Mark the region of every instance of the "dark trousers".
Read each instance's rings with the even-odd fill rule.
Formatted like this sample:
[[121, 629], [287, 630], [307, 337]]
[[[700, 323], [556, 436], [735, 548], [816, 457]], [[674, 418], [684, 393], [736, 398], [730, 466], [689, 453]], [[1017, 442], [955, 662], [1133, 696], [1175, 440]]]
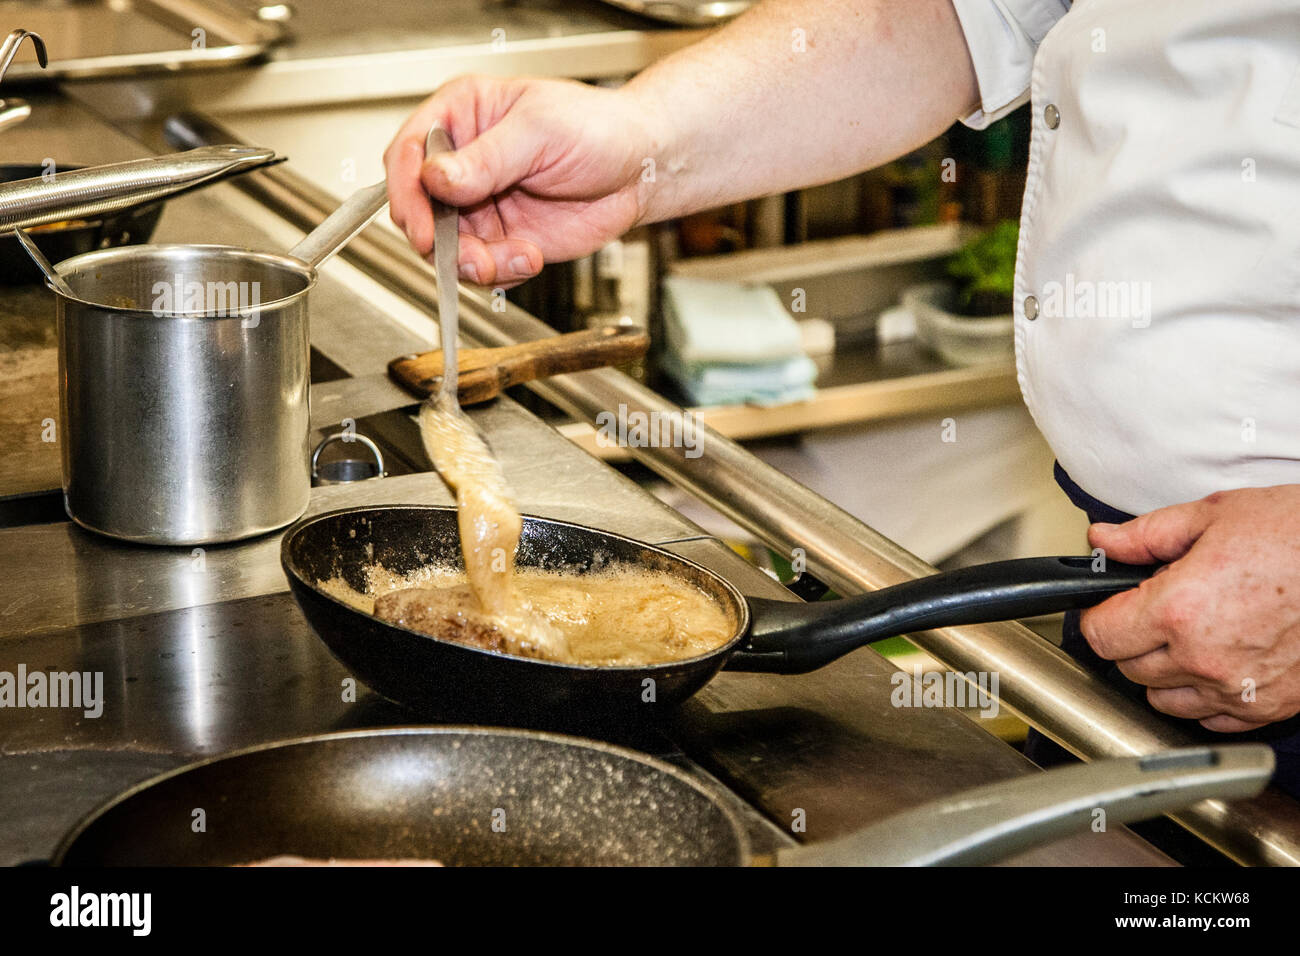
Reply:
[[[1275, 786], [1300, 800], [1300, 715], [1253, 731], [1239, 734], [1223, 734], [1205, 730], [1197, 721], [1180, 719], [1161, 714], [1162, 719], [1180, 728], [1196, 739], [1209, 743], [1266, 742], [1273, 748], [1277, 758], [1277, 768], [1273, 781]], [[1146, 688], [1127, 679], [1113, 662], [1098, 657], [1083, 638], [1079, 625], [1080, 612], [1068, 612], [1065, 617], [1062, 648], [1073, 658], [1146, 707]], [[1074, 504], [1086, 513], [1090, 522], [1120, 523], [1131, 520], [1133, 516], [1117, 510], [1093, 498], [1076, 485], [1058, 464], [1054, 467], [1056, 480]], [[1030, 729], [1024, 753], [1041, 766], [1051, 766], [1074, 760], [1073, 756], [1043, 735]]]

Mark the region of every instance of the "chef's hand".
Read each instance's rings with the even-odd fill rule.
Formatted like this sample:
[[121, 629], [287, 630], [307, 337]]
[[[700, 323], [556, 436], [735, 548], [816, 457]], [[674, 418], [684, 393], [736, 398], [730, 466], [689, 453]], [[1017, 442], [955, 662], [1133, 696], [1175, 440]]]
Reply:
[[[642, 215], [643, 160], [655, 152], [652, 119], [644, 109], [632, 109], [618, 92], [567, 81], [469, 76], [445, 84], [409, 117], [384, 154], [392, 218], [422, 257], [431, 254], [434, 231], [429, 195], [461, 208], [459, 265], [461, 277], [473, 283], [510, 287], [538, 273], [545, 261], [562, 261], [589, 254], [626, 232]], [[434, 122], [446, 129], [457, 149], [424, 161], [425, 136]]]
[[1151, 706], [1173, 716], [1196, 719], [1211, 731], [1240, 733], [1300, 713], [1300, 484], [1221, 492], [1195, 502], [1159, 509], [1121, 525], [1093, 524], [1088, 532], [1091, 545], [1104, 551], [1108, 559], [1140, 565], [1166, 561], [1169, 565], [1136, 589], [1111, 598], [1082, 615], [1082, 633], [1097, 655], [1116, 662], [1123, 675], [1147, 688]]

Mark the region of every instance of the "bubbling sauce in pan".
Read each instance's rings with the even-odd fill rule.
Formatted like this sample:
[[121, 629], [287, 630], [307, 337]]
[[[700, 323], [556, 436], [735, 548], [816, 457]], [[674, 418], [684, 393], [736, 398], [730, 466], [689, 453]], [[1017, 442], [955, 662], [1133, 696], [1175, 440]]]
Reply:
[[695, 657], [716, 649], [731, 639], [736, 624], [717, 602], [693, 585], [667, 573], [628, 567], [583, 574], [520, 569], [514, 576], [514, 597], [530, 626], [554, 634], [551, 643], [537, 641], [533, 630], [514, 631], [509, 620], [486, 616], [475, 606], [463, 572], [431, 567], [400, 577], [377, 565], [368, 569], [365, 593], [357, 592], [339, 577], [317, 584], [322, 591], [363, 612], [433, 636], [523, 656], [593, 666], [642, 666]]
[[538, 659], [597, 666], [637, 666], [691, 658], [716, 648], [730, 640], [734, 628], [726, 612], [704, 592], [666, 573], [632, 569], [582, 575], [532, 571], [515, 573], [515, 558], [523, 525], [500, 467], [469, 419], [454, 404], [444, 407], [425, 402], [418, 417], [424, 446], [439, 473], [456, 494], [458, 525], [465, 574], [427, 569], [399, 581], [382, 568], [371, 568], [365, 594], [358, 594], [339, 579], [319, 585], [328, 593], [375, 617], [419, 632], [489, 650]]
[[457, 406], [441, 407], [427, 401], [418, 414], [423, 444], [432, 461], [457, 498], [459, 534], [469, 588], [445, 595], [432, 590], [413, 591], [388, 599], [376, 611], [377, 615], [427, 633], [447, 633], [452, 639], [527, 656], [564, 660], [568, 650], [564, 635], [541, 619], [513, 590], [514, 566], [523, 520], [514, 505], [501, 467], [466, 415]]

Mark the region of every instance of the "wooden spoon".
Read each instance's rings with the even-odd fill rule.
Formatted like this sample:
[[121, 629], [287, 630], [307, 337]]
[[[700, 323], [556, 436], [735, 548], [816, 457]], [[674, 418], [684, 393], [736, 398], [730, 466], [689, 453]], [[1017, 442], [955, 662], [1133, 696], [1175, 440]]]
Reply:
[[[506, 347], [459, 350], [458, 358], [458, 398], [462, 405], [484, 402], [499, 395], [502, 390], [521, 383], [545, 377], [635, 361], [645, 355], [649, 346], [649, 336], [641, 329], [629, 326], [608, 326], [564, 334]], [[443, 351], [435, 350], [394, 359], [388, 366], [390, 377], [417, 398], [426, 398], [439, 392], [443, 376]]]

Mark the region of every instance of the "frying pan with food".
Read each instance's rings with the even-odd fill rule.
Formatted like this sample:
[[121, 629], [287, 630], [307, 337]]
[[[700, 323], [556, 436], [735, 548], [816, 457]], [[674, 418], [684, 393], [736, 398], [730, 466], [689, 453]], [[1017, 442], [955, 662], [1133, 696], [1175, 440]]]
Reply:
[[1096, 571], [1092, 557], [1046, 557], [999, 562], [942, 573], [843, 600], [804, 604], [746, 598], [722, 577], [686, 559], [633, 539], [566, 522], [525, 516], [516, 566], [581, 575], [623, 568], [667, 573], [700, 589], [723, 609], [732, 625], [730, 638], [715, 649], [694, 658], [640, 666], [593, 666], [518, 657], [434, 637], [381, 620], [335, 597], [323, 583], [339, 579], [362, 594], [376, 565], [400, 577], [430, 566], [463, 568], [455, 508], [398, 505], [342, 509], [299, 521], [282, 537], [281, 562], [293, 593], [314, 630], [340, 662], [368, 686], [390, 700], [418, 710], [446, 715], [461, 705], [515, 713], [648, 712], [689, 698], [721, 669], [791, 673], [812, 671], [869, 642], [922, 629], [1004, 620], [1089, 606], [1138, 585], [1156, 569], [1110, 563]]
[[[755, 857], [733, 803], [712, 784], [636, 751], [558, 734], [472, 727], [386, 729], [326, 734], [255, 747], [189, 765], [138, 785], [85, 817], [54, 851], [53, 863], [69, 866], [158, 865], [235, 865], [291, 855], [311, 860], [434, 860], [449, 865], [943, 865], [994, 862], [1026, 847], [1090, 827], [1096, 808], [1105, 809], [1110, 824], [1149, 818], [1208, 798], [1231, 799], [1256, 795], [1273, 770], [1273, 752], [1265, 745], [1205, 747], [1075, 766], [975, 788], [885, 819], [845, 838]], [[204, 832], [192, 829], [194, 808], [207, 812]]]

